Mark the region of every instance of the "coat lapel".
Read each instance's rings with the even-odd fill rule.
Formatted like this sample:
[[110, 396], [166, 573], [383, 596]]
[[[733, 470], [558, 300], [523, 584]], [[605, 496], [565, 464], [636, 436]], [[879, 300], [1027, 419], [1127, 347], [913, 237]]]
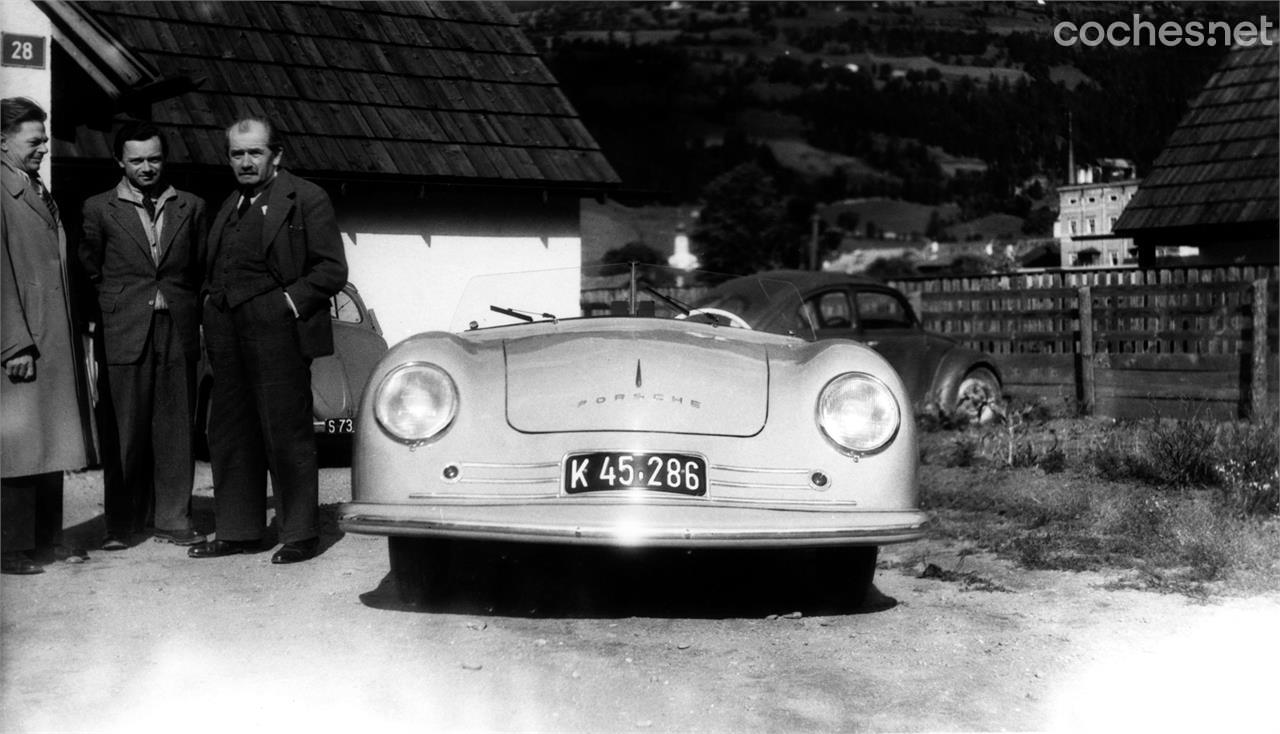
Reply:
[[188, 202], [184, 196], [179, 195], [169, 200], [164, 211], [163, 227], [158, 245], [158, 256], [159, 262], [163, 262], [178, 232], [189, 215]]
[[276, 236], [287, 220], [296, 192], [289, 175], [285, 172], [281, 171], [271, 186], [269, 193], [263, 231], [263, 253], [269, 252], [275, 240]]
[[148, 261], [152, 261], [150, 246], [143, 226], [134, 204], [130, 202], [122, 202], [118, 199], [111, 202], [111, 209], [112, 217], [120, 228], [125, 232], [129, 234], [145, 256]]
[[207, 272], [212, 273], [215, 262], [221, 247], [223, 230], [230, 216], [235, 209], [239, 198], [239, 191], [234, 191], [223, 203], [209, 230], [206, 264]]
[[[9, 195], [20, 199], [52, 227], [58, 224], [44, 202], [36, 192], [29, 179], [14, 170], [11, 174], [5, 177], [5, 186]], [[3, 167], [12, 169], [6, 161]]]

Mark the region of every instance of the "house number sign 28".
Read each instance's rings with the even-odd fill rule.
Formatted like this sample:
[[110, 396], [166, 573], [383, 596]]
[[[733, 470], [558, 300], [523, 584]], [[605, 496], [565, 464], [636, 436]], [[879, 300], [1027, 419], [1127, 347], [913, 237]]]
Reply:
[[0, 62], [5, 66], [12, 66], [36, 68], [42, 69], [46, 67], [46, 38], [42, 36], [25, 35], [4, 33], [0, 35], [0, 43], [3, 47]]

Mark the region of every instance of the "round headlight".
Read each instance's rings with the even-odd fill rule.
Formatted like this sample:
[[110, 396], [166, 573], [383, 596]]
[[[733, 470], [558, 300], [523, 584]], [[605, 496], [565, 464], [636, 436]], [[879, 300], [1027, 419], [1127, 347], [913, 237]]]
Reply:
[[865, 373], [847, 373], [837, 377], [827, 384], [820, 395], [817, 406], [817, 422], [827, 438], [846, 451], [863, 453], [876, 451], [886, 445], [896, 434], [900, 425], [900, 411], [898, 403], [891, 391], [879, 380]]
[[408, 363], [397, 367], [381, 380], [374, 397], [374, 414], [379, 425], [394, 438], [407, 443], [416, 443], [426, 441], [437, 435], [450, 425], [457, 412], [458, 398], [456, 386], [447, 372], [432, 363]]

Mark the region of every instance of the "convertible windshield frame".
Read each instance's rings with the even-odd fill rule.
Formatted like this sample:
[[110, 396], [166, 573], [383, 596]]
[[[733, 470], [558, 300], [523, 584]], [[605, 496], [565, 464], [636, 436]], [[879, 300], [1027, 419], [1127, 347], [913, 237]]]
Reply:
[[[813, 341], [812, 322], [805, 317], [802, 300], [796, 288], [788, 282], [632, 263], [492, 273], [475, 276], [464, 287], [450, 324], [450, 331], [457, 332], [550, 322], [555, 323], [585, 319], [624, 317], [685, 320], [721, 328], [742, 328], [767, 331]], [[738, 313], [720, 301], [708, 304], [707, 296], [723, 291], [751, 295], [742, 301], [752, 313]]]

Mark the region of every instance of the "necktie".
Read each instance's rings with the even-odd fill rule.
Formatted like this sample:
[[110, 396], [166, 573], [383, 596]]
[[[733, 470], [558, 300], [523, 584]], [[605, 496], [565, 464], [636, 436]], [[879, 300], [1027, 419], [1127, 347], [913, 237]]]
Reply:
[[237, 219], [243, 219], [251, 204], [251, 199], [247, 194], [243, 194], [237, 210]]
[[48, 209], [53, 219], [57, 221], [59, 217], [58, 208], [51, 194], [36, 174], [31, 174], [31, 181], [37, 193]]
[[148, 238], [150, 242], [150, 248], [153, 259], [158, 265], [159, 261], [158, 237], [157, 226], [157, 202], [148, 196], [143, 195], [142, 199], [143, 207], [148, 217]]

